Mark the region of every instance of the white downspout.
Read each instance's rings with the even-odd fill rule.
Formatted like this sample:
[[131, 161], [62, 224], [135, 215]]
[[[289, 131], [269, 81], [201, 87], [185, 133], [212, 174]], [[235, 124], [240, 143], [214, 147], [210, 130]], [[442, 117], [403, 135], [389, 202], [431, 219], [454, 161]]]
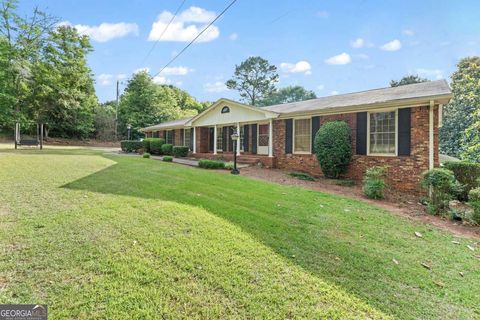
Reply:
[[268, 155], [269, 157], [273, 157], [273, 123], [272, 119], [270, 119], [269, 126], [269, 140], [268, 151]]
[[429, 114], [429, 169], [433, 169], [434, 167], [434, 101], [432, 100], [430, 101]]
[[217, 125], [215, 125], [214, 128], [214, 155], [218, 154], [217, 153]]
[[196, 154], [196, 127], [193, 127], [193, 153]]

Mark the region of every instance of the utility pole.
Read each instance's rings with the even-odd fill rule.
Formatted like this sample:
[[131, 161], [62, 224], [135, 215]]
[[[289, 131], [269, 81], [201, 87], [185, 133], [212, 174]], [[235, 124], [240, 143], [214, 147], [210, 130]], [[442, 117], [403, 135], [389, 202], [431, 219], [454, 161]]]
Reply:
[[118, 141], [118, 116], [119, 98], [119, 80], [117, 80], [116, 83], [116, 106], [115, 123], [115, 140]]

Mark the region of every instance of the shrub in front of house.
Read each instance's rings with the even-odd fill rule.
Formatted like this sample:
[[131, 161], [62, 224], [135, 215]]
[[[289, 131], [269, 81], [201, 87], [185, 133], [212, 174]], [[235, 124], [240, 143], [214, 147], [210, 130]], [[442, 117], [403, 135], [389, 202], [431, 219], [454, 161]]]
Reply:
[[382, 166], [375, 166], [368, 169], [367, 170], [364, 177], [363, 182], [362, 190], [365, 195], [369, 198], [374, 199], [384, 199], [384, 191], [386, 187], [385, 179], [386, 171], [386, 167]]
[[347, 123], [343, 121], [331, 121], [333, 122], [328, 122], [321, 126], [315, 137], [314, 144], [314, 151], [318, 160], [323, 173], [326, 177], [338, 179], [348, 168], [352, 157], [352, 143], [351, 130]]
[[453, 172], [456, 179], [459, 183], [461, 187], [457, 196], [458, 200], [463, 201], [469, 201], [469, 194], [470, 190], [480, 186], [480, 164], [466, 161], [448, 161], [443, 164], [443, 167]]
[[449, 203], [453, 198], [458, 189], [458, 183], [455, 178], [454, 173], [450, 170], [442, 168], [434, 168], [423, 173], [422, 187], [429, 191], [428, 206], [428, 211], [432, 214], [439, 214], [444, 212], [448, 209]]
[[150, 156], [150, 153], [146, 152], [143, 154], [143, 158], [150, 158], [151, 154]]
[[198, 166], [201, 168], [208, 169], [221, 169], [225, 168], [225, 164], [223, 161], [213, 160], [203, 159], [198, 162]]
[[315, 181], [315, 178], [310, 175], [306, 173], [300, 172], [290, 172], [289, 175], [296, 178], [300, 180], [309, 181]]
[[174, 146], [172, 149], [172, 153], [174, 157], [186, 157], [188, 156], [189, 148], [186, 146]]
[[163, 144], [161, 147], [161, 154], [166, 155], [172, 155], [173, 145], [171, 144]]
[[145, 152], [149, 153], [151, 152], [150, 149], [150, 142], [152, 138], [144, 138], [142, 142], [143, 144], [143, 148]]
[[173, 157], [171, 156], [163, 156], [162, 160], [165, 162], [171, 162], [173, 161]]
[[224, 165], [224, 168], [227, 170], [233, 170], [234, 168], [234, 162], [232, 161], [228, 161], [230, 162], [226, 162]]
[[480, 187], [478, 187], [471, 190], [470, 189], [469, 196], [469, 203], [473, 209], [472, 219], [476, 224], [480, 224]]
[[122, 151], [130, 153], [131, 152], [137, 152], [137, 150], [143, 149], [143, 143], [142, 141], [132, 140], [123, 140], [119, 143], [121, 144], [121, 149]]
[[149, 138], [151, 139], [149, 145], [150, 143], [150, 152], [153, 154], [158, 155], [162, 154], [162, 147], [165, 143], [165, 140], [161, 138]]

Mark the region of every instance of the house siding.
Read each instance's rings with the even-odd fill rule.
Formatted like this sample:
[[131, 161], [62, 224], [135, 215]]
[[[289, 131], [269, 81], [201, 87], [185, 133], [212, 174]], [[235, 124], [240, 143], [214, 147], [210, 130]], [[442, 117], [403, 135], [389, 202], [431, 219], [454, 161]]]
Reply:
[[[339, 114], [324, 116], [320, 116], [320, 122], [322, 126], [326, 122], [338, 120], [344, 121], [348, 124], [352, 131], [352, 148], [353, 154], [352, 161], [345, 175], [346, 178], [361, 181], [367, 169], [373, 166], [382, 165], [387, 165], [387, 183], [392, 187], [398, 190], [417, 193], [422, 191], [420, 184], [422, 172], [428, 169], [429, 159], [429, 106], [411, 108], [411, 151], [410, 156], [378, 156], [356, 155], [356, 135], [357, 121], [356, 113]], [[285, 120], [274, 120], [273, 131], [274, 136], [273, 147], [273, 152], [276, 159], [276, 164], [278, 168], [307, 172], [315, 176], [322, 176], [322, 171], [314, 154], [285, 154]], [[434, 166], [439, 167], [438, 106], [434, 107]]]

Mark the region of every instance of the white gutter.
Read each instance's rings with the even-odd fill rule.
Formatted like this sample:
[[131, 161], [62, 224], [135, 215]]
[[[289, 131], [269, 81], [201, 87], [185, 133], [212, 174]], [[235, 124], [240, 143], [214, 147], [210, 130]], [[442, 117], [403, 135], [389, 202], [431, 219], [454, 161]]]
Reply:
[[434, 100], [430, 100], [429, 113], [429, 168], [430, 170], [434, 168]]

